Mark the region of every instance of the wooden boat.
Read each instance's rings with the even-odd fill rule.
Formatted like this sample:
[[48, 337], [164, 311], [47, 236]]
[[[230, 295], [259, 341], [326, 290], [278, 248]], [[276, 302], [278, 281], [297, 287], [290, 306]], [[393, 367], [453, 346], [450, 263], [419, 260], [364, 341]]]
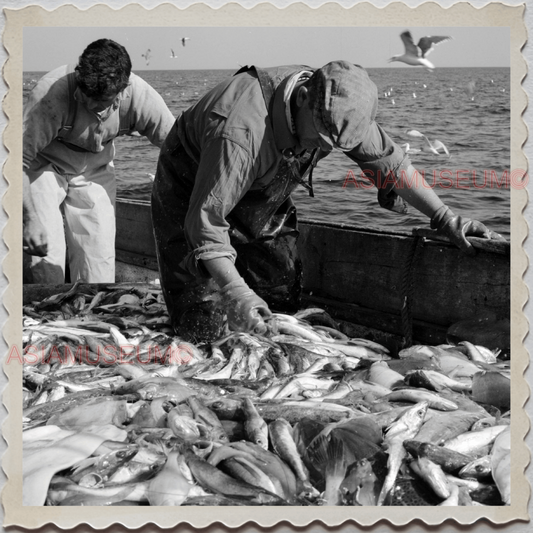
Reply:
[[[471, 238], [470, 242], [476, 247], [476, 255], [470, 258], [448, 243], [431, 240], [405, 232], [378, 231], [341, 224], [333, 224], [303, 219], [299, 223], [300, 233], [299, 247], [304, 267], [303, 290], [303, 305], [325, 308], [335, 317], [355, 324], [353, 336], [363, 335], [370, 336], [395, 350], [413, 339], [424, 344], [438, 344], [446, 342], [446, 331], [451, 325], [460, 321], [481, 317], [510, 320], [510, 244]], [[120, 199], [117, 203], [117, 236], [116, 243], [117, 265], [117, 282], [143, 282], [156, 280], [158, 276], [149, 202]]]

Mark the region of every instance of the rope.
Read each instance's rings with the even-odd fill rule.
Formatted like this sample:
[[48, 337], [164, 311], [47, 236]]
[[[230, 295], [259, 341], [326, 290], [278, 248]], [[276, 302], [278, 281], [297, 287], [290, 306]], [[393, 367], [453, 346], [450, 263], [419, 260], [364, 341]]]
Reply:
[[401, 291], [402, 297], [401, 318], [402, 324], [402, 328], [404, 339], [404, 349], [412, 346], [413, 327], [411, 306], [412, 304], [414, 284], [414, 267], [422, 249], [423, 238], [416, 235], [413, 239], [410, 249], [405, 261], [403, 270]]

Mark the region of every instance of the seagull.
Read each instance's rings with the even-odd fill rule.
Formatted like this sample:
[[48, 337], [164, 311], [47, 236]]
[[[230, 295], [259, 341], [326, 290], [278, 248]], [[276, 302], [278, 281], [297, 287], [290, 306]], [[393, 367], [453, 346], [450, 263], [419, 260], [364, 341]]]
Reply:
[[174, 53], [173, 49], [171, 49], [171, 53], [170, 58], [175, 59], [173, 58], [178, 58], [178, 56]]
[[400, 36], [404, 44], [405, 50], [404, 55], [396, 55], [390, 58], [388, 62], [399, 61], [414, 66], [423, 66], [432, 71], [435, 67], [426, 57], [433, 49], [435, 44], [452, 38], [448, 36], [429, 36], [423, 37], [419, 40], [418, 45], [415, 45], [410, 31], [404, 31]]
[[[418, 131], [413, 129], [406, 131], [406, 135], [412, 138], [419, 138], [419, 139], [423, 138], [427, 143], [430, 151], [436, 155], [440, 155], [439, 149], [443, 149], [442, 150], [449, 158], [450, 154], [446, 146], [442, 142], [438, 140], [430, 141], [427, 136]], [[407, 145], [407, 149], [409, 149], [409, 145]]]
[[146, 62], [146, 65], [149, 65], [151, 56], [151, 50], [149, 49], [148, 48], [144, 55], [143, 53], [141, 56], [145, 58]]
[[420, 152], [423, 150], [412, 148], [411, 149], [409, 143], [403, 143], [405, 144], [401, 144], [400, 146], [406, 154], [409, 153], [413, 153]]
[[182, 45], [185, 46], [186, 46], [186, 41], [191, 39], [188, 37], [184, 37], [180, 40], [182, 41]]

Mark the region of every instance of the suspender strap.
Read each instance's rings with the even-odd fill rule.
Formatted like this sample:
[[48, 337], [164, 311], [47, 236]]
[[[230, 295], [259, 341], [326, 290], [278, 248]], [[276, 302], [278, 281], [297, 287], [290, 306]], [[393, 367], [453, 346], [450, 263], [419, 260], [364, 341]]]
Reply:
[[74, 93], [77, 87], [75, 76], [75, 72], [72, 72], [67, 75], [68, 88], [69, 106], [68, 115], [66, 123], [63, 129], [71, 131], [75, 120], [77, 104], [76, 100], [74, 98]]
[[274, 92], [274, 87], [273, 82], [271, 78], [267, 73], [267, 72], [259, 68], [254, 67], [258, 77], [263, 94], [264, 99], [268, 110], [270, 110], [271, 103]]

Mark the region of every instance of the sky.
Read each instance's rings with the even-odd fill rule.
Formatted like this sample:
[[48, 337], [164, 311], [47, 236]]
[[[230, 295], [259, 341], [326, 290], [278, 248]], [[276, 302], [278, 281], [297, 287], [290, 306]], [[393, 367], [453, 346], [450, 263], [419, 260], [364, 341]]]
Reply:
[[[317, 68], [333, 60], [344, 59], [368, 68], [394, 67], [399, 68], [414, 68], [398, 62], [388, 63], [388, 58], [404, 51], [400, 33], [409, 28], [415, 42], [425, 35], [445, 35], [453, 38], [437, 45], [428, 58], [437, 67], [508, 67], [510, 63], [510, 39], [509, 28], [503, 27], [257, 27], [250, 28], [236, 27], [131, 27], [25, 27], [23, 38], [23, 70], [45, 72], [64, 64], [76, 63], [87, 44], [99, 38], [110, 38], [123, 45], [129, 52], [134, 70], [237, 69], [241, 66], [254, 64], [265, 67], [289, 64], [305, 64]], [[144, 56], [149, 48], [150, 58], [148, 65]], [[181, 40], [184, 36], [189, 38], [183, 47]], [[171, 49], [177, 57], [171, 58]]]

